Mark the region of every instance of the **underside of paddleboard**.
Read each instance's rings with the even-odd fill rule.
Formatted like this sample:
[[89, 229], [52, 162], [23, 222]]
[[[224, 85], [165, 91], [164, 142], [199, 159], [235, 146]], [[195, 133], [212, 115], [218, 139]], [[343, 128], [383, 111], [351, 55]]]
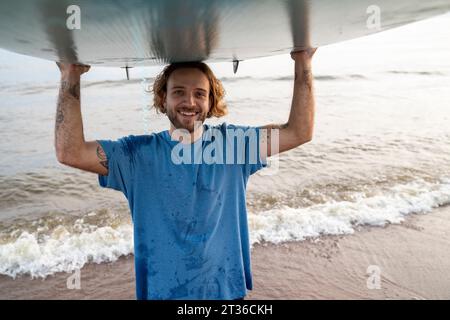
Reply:
[[125, 1], [105, 0], [1, 0], [0, 5], [0, 47], [9, 51], [49, 60], [103, 66], [115, 66], [126, 67], [156, 65], [171, 62], [204, 60], [212, 62], [221, 61], [234, 61], [236, 70], [238, 61], [286, 53], [308, 47], [318, 47], [375, 33], [450, 11], [450, 0], [377, 0], [375, 5], [373, 0], [317, 0], [313, 1], [297, 0], [207, 0], [129, 0]]

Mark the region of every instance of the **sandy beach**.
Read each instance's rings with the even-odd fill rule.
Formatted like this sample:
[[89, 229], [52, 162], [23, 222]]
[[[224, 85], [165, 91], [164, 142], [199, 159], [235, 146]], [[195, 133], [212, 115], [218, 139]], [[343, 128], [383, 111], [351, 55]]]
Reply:
[[[450, 205], [434, 210], [431, 214], [410, 216], [402, 225], [390, 225], [386, 227], [362, 227], [354, 235], [325, 237], [298, 242], [291, 242], [278, 245], [268, 244], [255, 246], [252, 253], [254, 289], [247, 294], [247, 299], [450, 299], [450, 215]], [[60, 273], [42, 280], [24, 276], [14, 280], [5, 276], [0, 276], [0, 299], [134, 299], [134, 282], [133, 257], [129, 256], [111, 264], [90, 264], [81, 269], [81, 278], [80, 289], [67, 290], [67, 279], [71, 274]], [[379, 290], [372, 283], [371, 290], [367, 285], [368, 274], [367, 269], [370, 265], [379, 267], [380, 274]]]

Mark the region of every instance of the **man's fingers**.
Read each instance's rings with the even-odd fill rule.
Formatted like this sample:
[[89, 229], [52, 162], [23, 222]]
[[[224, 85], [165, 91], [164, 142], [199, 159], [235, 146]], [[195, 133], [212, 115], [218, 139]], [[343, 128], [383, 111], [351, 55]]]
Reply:
[[64, 69], [61, 63], [60, 62], [56, 62], [57, 65], [60, 71], [62, 71]]
[[294, 60], [298, 57], [312, 58], [318, 48], [305, 48], [305, 49], [293, 51], [290, 54], [292, 59]]
[[87, 65], [79, 64], [75, 64], [59, 62], [56, 62], [56, 63], [59, 68], [61, 72], [73, 74], [78, 74], [80, 75], [89, 71], [91, 66]]
[[291, 54], [304, 53], [314, 54], [318, 48], [316, 47], [317, 48], [309, 47], [311, 48], [306, 48], [298, 50], [291, 51]]
[[73, 67], [73, 68], [80, 71], [81, 73], [85, 73], [89, 71], [90, 70], [90, 66], [89, 65], [79, 64], [75, 64], [71, 66]]

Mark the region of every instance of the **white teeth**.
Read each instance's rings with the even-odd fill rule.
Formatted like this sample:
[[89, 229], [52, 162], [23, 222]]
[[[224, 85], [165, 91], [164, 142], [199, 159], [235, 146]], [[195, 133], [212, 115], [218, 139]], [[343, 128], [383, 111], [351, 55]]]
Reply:
[[182, 114], [188, 116], [192, 116], [196, 114], [196, 112], [179, 112]]

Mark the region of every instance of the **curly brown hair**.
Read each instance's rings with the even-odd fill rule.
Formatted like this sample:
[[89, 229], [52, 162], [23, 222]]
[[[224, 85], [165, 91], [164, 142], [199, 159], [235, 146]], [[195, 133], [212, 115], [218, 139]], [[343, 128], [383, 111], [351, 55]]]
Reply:
[[153, 107], [158, 111], [156, 112], [166, 113], [165, 109], [163, 105], [164, 101], [164, 96], [167, 92], [167, 84], [170, 76], [175, 70], [185, 68], [194, 68], [203, 72], [209, 80], [210, 88], [209, 96], [210, 104], [210, 108], [206, 118], [210, 118], [214, 116], [219, 118], [227, 114], [228, 112], [226, 104], [224, 101], [225, 91], [220, 80], [217, 79], [210, 68], [204, 62], [182, 62], [180, 63], [173, 63], [165, 67], [162, 72], [158, 74], [153, 85], [153, 89], [152, 91], [154, 95], [153, 102]]

